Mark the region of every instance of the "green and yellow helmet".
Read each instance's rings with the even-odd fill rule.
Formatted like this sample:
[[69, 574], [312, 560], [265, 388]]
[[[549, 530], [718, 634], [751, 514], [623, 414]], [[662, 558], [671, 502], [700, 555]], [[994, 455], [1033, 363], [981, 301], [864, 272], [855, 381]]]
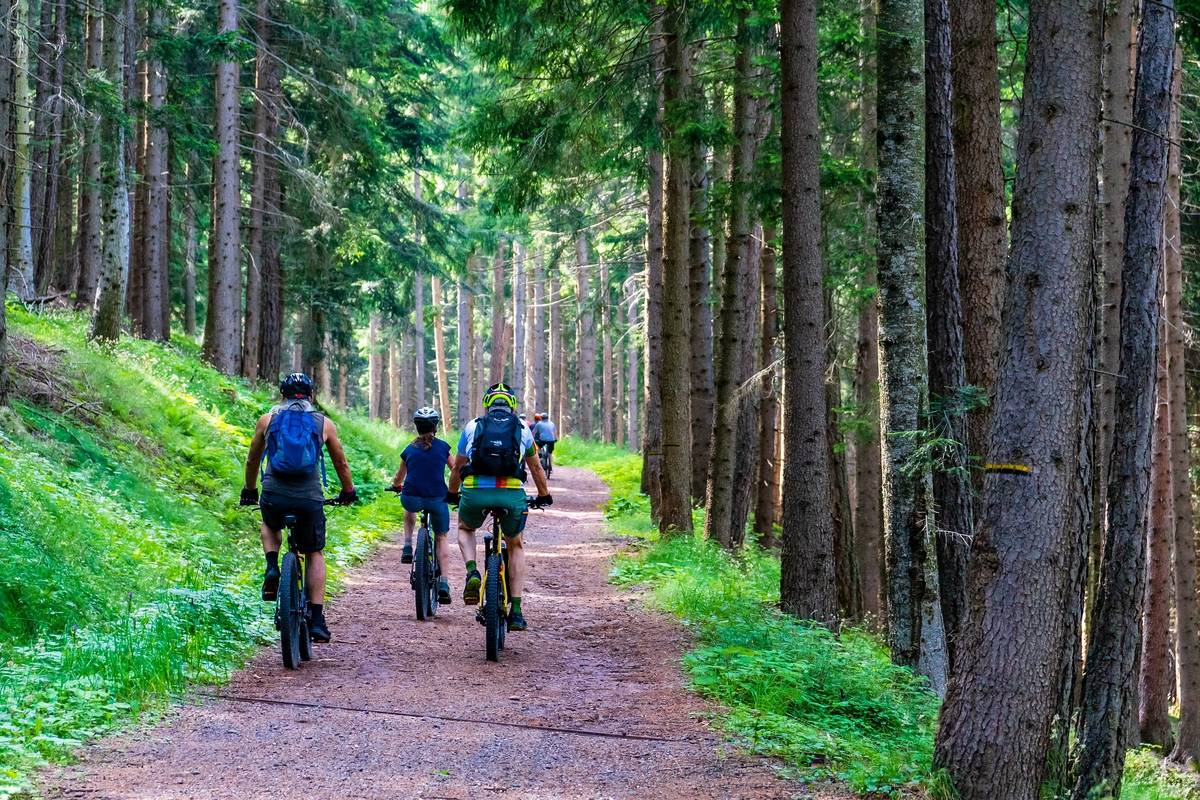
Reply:
[[511, 389], [505, 384], [501, 382], [495, 384], [488, 388], [483, 397], [483, 405], [485, 409], [489, 409], [496, 404], [502, 402], [506, 404], [510, 410], [515, 410], [518, 403], [518, 399]]

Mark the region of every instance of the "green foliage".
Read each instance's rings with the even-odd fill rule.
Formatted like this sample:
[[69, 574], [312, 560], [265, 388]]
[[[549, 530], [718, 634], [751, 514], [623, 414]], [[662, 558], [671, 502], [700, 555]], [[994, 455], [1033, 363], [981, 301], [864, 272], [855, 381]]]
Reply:
[[[272, 393], [220, 375], [198, 361], [190, 341], [166, 347], [131, 338], [103, 350], [85, 342], [86, 320], [75, 315], [34, 315], [9, 307], [11, 329], [19, 354], [12, 411], [0, 416], [0, 551], [0, 668], [0, 798], [24, 785], [24, 774], [47, 759], [65, 759], [76, 745], [155, 707], [191, 682], [223, 680], [271, 630], [268, 610], [256, 597], [262, 560], [255, 513], [237, 508], [246, 449], [256, 419], [272, 404]], [[349, 564], [363, 557], [401, 518], [392, 497], [371, 503], [398, 460], [397, 436], [385, 426], [333, 414], [366, 503], [330, 512], [329, 560], [334, 587]], [[39, 380], [48, 381], [53, 393], [35, 392]]]
[[1153, 748], [1145, 747], [1128, 753], [1121, 791], [1122, 800], [1200, 800], [1200, 779], [1196, 774], [1165, 764], [1160, 753]]

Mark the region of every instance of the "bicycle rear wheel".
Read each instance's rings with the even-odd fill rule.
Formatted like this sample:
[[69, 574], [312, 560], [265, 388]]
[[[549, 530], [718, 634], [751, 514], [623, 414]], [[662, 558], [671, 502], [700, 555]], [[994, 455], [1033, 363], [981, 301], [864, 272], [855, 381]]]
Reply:
[[433, 557], [433, 550], [430, 533], [427, 528], [420, 528], [417, 533], [413, 564], [413, 586], [415, 595], [416, 615], [418, 620], [424, 620], [435, 615], [435, 604], [436, 580], [434, 576]]
[[280, 641], [281, 651], [284, 666], [288, 669], [298, 669], [301, 661], [301, 634], [306, 632], [303, 622], [302, 591], [298, 558], [293, 552], [287, 552], [282, 559], [280, 584], [278, 597]]
[[486, 567], [484, 619], [486, 632], [486, 645], [487, 659], [494, 662], [498, 660], [498, 654], [502, 647], [504, 616], [501, 606], [502, 600], [500, 586], [501, 557], [497, 554], [491, 554], [487, 556]]

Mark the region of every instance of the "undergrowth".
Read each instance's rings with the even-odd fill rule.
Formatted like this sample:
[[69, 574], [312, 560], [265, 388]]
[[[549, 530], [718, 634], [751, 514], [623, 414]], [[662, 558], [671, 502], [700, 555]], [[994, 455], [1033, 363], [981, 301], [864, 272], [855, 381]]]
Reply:
[[[268, 611], [257, 597], [262, 562], [257, 513], [237, 507], [246, 451], [256, 418], [273, 403], [273, 393], [221, 375], [200, 362], [193, 342], [177, 339], [169, 347], [128, 338], [103, 349], [85, 341], [86, 319], [71, 313], [32, 315], [10, 306], [10, 330], [17, 359], [11, 409], [0, 414], [0, 574], [0, 799], [29, 789], [29, 773], [45, 762], [66, 759], [79, 744], [156, 708], [192, 681], [220, 682], [273, 632]], [[334, 413], [364, 503], [330, 510], [329, 554], [331, 586], [335, 588], [346, 565], [360, 559], [399, 522], [399, 506], [389, 494], [373, 503], [398, 459], [396, 432], [349, 415]]]
[[[650, 519], [649, 500], [640, 493], [640, 456], [609, 446], [566, 439], [556, 450], [560, 463], [586, 467], [600, 474], [611, 490], [606, 516], [611, 530], [632, 537], [630, 548], [616, 559], [611, 578], [619, 585], [648, 587], [650, 603], [680, 618], [695, 634], [696, 646], [682, 662], [695, 691], [721, 703], [714, 720], [748, 751], [783, 758], [797, 777], [805, 780], [838, 779], [867, 796], [923, 795], [953, 796], [944, 776], [933, 771], [932, 754], [939, 702], [920, 677], [891, 663], [885, 644], [872, 632], [850, 627], [837, 635], [779, 613], [779, 558], [751, 545], [734, 556], [700, 536], [660, 539]], [[1129, 752], [1122, 793], [1123, 800], [1200, 800], [1196, 775], [1169, 767], [1150, 749]]]

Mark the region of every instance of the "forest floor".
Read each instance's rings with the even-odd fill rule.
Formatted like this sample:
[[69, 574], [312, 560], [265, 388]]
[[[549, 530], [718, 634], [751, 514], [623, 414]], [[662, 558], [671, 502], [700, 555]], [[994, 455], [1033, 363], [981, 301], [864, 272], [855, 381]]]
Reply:
[[[667, 615], [647, 610], [638, 597], [608, 585], [610, 561], [622, 540], [606, 532], [600, 508], [608, 491], [590, 471], [559, 467], [552, 482], [557, 504], [544, 513], [532, 512], [526, 535], [532, 569], [523, 600], [531, 630], [512, 634], [498, 664], [485, 662], [482, 629], [461, 602], [462, 568], [456, 553], [450, 571], [455, 603], [431, 622], [417, 623], [398, 538], [384, 545], [365, 566], [347, 575], [345, 594], [332, 602], [328, 614], [334, 639], [297, 673], [284, 671], [276, 648], [265, 648], [223, 688], [200, 690], [158, 724], [84, 747], [77, 763], [44, 770], [39, 788], [51, 798], [350, 798], [642, 798], [659, 796], [698, 798], [845, 798], [853, 795], [832, 785], [800, 785], [781, 778], [778, 763], [737, 752], [706, 724], [714, 708], [688, 691], [678, 660], [690, 644], [688, 634]], [[337, 511], [330, 518], [330, 538], [337, 536]]]

